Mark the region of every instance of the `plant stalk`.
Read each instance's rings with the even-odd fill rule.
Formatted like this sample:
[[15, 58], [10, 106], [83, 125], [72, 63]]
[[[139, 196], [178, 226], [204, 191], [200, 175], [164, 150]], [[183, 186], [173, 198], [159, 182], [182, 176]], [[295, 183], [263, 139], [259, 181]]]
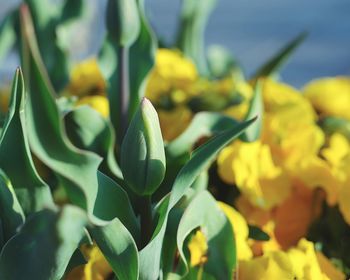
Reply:
[[119, 89], [118, 87], [119, 93], [119, 130], [117, 136], [121, 144], [125, 135], [128, 125], [128, 118], [129, 100], [130, 96], [129, 73], [129, 47], [121, 46], [118, 51], [119, 65]]
[[147, 245], [150, 240], [152, 236], [152, 227], [153, 229], [152, 217], [151, 196], [145, 196], [140, 199], [140, 208], [141, 230], [141, 248], [143, 248]]

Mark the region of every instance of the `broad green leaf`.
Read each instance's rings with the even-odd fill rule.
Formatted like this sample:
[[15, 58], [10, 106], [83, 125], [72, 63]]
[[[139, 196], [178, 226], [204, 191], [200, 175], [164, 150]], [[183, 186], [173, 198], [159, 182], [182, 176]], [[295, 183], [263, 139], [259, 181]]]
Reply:
[[35, 168], [28, 144], [27, 125], [25, 115], [25, 94], [24, 83], [21, 71], [18, 69], [14, 77], [9, 111], [0, 137], [0, 167], [6, 174], [11, 182], [17, 196], [20, 204], [26, 214], [29, 214], [40, 210], [47, 206], [54, 205], [49, 187], [39, 176]]
[[8, 53], [14, 45], [16, 42], [16, 37], [17, 35], [15, 30], [15, 26], [16, 20], [18, 17], [18, 13], [14, 12], [12, 12], [6, 16], [0, 24], [0, 61], [4, 60], [3, 59]]
[[255, 85], [254, 92], [248, 111], [244, 119], [248, 120], [256, 116], [258, 116], [258, 117], [257, 121], [244, 131], [244, 132], [240, 138], [244, 141], [248, 142], [252, 142], [258, 140], [260, 137], [262, 126], [263, 113], [264, 109], [263, 110], [262, 88], [261, 84], [258, 80]]
[[109, 0], [107, 6], [107, 28], [109, 31], [114, 30], [113, 34], [119, 47], [130, 47], [134, 42], [138, 36], [140, 29], [140, 19], [136, 0]]
[[0, 259], [0, 279], [23, 279], [50, 280], [57, 280], [61, 279], [66, 269], [70, 259], [84, 234], [84, 227], [87, 222], [87, 217], [81, 209], [73, 206], [65, 206], [60, 211], [48, 209], [40, 211], [29, 217], [19, 232], [12, 238], [8, 241], [1, 252]]
[[126, 227], [131, 233], [135, 240], [139, 240], [140, 235], [138, 222], [134, 213], [128, 196], [124, 190], [115, 182], [107, 176], [100, 172], [98, 172], [98, 183], [99, 187], [97, 195], [93, 212], [95, 216], [107, 221], [110, 221], [117, 217]]
[[86, 1], [82, 0], [74, 0], [76, 1], [65, 0], [62, 8], [61, 17], [61, 22], [65, 23], [68, 21], [75, 20], [73, 19], [79, 18], [83, 15], [86, 7]]
[[38, 50], [33, 32], [30, 16], [27, 10], [22, 10], [21, 17], [21, 26], [23, 34], [24, 50], [23, 48], [24, 75], [26, 79], [28, 94], [28, 100], [26, 108], [26, 117], [28, 128], [28, 135], [31, 151], [47, 166], [53, 170], [65, 189], [70, 201], [88, 211], [89, 216], [93, 219], [92, 214], [98, 190], [97, 171], [101, 158], [95, 154], [77, 149], [70, 143], [63, 129], [63, 123], [54, 99], [54, 92], [50, 84]]
[[260, 77], [267, 77], [272, 76], [277, 73], [288, 60], [289, 58], [292, 54], [299, 46], [304, 40], [306, 38], [307, 34], [308, 33], [304, 32], [300, 34], [295, 38], [289, 42], [279, 51], [262, 66], [255, 73], [252, 78], [254, 80]]
[[97, 112], [88, 106], [81, 106], [67, 113], [64, 118], [67, 135], [69, 139], [74, 145], [80, 149], [91, 151], [99, 155], [104, 159], [99, 169], [105, 172], [110, 173], [120, 178], [123, 177], [114, 155], [115, 140], [115, 136], [113, 132], [112, 125]]
[[64, 274], [67, 275], [70, 271], [76, 267], [81, 265], [85, 265], [87, 262], [85, 258], [79, 248], [77, 248], [74, 252], [70, 259], [68, 264], [67, 266]]
[[194, 0], [182, 0], [182, 7], [176, 45], [183, 53], [194, 61], [199, 71], [202, 75], [208, 75], [208, 68], [205, 53], [204, 35], [207, 22], [210, 14], [214, 8], [216, 4], [217, 0], [204, 0], [200, 1]]
[[129, 232], [121, 222], [121, 221], [117, 218], [104, 226], [98, 227], [94, 227], [91, 229], [92, 235], [101, 251], [108, 261], [119, 280], [129, 280], [138, 279], [139, 269], [138, 251], [134, 240]]
[[196, 196], [185, 211], [180, 221], [177, 233], [177, 245], [182, 261], [188, 266], [183, 250], [185, 240], [193, 230], [199, 227], [203, 234], [205, 235], [208, 246], [208, 260], [204, 265], [204, 271], [211, 275], [216, 279], [232, 279], [232, 273], [236, 265], [236, 255], [235, 242], [231, 224], [222, 212], [217, 204], [216, 200], [206, 191], [203, 191]]
[[237, 121], [229, 117], [219, 113], [211, 112], [201, 112], [196, 114], [190, 124], [184, 132], [166, 146], [166, 152], [168, 156], [176, 157], [192, 150], [193, 146], [200, 138], [204, 137], [208, 137], [214, 135], [232, 127], [233, 125], [237, 125]]
[[2, 239], [0, 243], [0, 250], [1, 252], [2, 245], [9, 240], [12, 236], [16, 234], [20, 226], [24, 223], [25, 219], [24, 213], [19, 203], [13, 188], [10, 182], [4, 173], [0, 169], [0, 215], [1, 225], [0, 232], [1, 230]]
[[181, 198], [202, 171], [206, 169], [215, 158], [218, 152], [231, 141], [237, 137], [250, 125], [256, 120], [254, 119], [249, 121], [241, 123], [231, 128], [212, 138], [193, 152], [192, 157], [184, 167], [180, 171], [176, 178], [169, 198], [164, 200], [159, 207], [157, 213], [157, 218], [156, 227], [151, 240], [147, 246], [140, 251], [140, 279], [157, 279], [159, 274], [161, 250], [169, 213], [174, 206]]
[[140, 17], [141, 24], [140, 28], [140, 32], [134, 44], [130, 48], [130, 63], [129, 67], [130, 71], [130, 91], [129, 118], [131, 120], [137, 109], [145, 92], [145, 88], [148, 74], [154, 65], [155, 53], [157, 45], [156, 38], [150, 25], [145, 15], [144, 0], [138, 0], [138, 6]]

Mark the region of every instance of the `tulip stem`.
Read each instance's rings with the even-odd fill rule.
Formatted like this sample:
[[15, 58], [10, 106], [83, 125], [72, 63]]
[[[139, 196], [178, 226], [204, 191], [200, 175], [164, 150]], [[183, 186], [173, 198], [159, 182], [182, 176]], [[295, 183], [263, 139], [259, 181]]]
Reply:
[[128, 113], [130, 93], [129, 82], [129, 47], [120, 47], [118, 55], [119, 59], [118, 64], [119, 62], [119, 89], [118, 87], [119, 93], [119, 126], [118, 137], [121, 143], [125, 135], [128, 125]]
[[153, 226], [152, 217], [151, 196], [145, 196], [140, 199], [140, 209], [141, 229], [141, 248], [145, 247], [148, 243], [150, 240], [152, 236], [152, 230]]

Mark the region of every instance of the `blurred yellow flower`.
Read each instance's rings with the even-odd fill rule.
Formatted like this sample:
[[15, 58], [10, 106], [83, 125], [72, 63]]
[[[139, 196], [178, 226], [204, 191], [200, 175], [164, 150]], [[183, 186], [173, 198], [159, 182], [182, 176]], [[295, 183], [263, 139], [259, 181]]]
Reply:
[[99, 67], [95, 58], [90, 58], [79, 63], [74, 66], [71, 72], [70, 80], [70, 84], [68, 86], [66, 90], [69, 95], [83, 96], [90, 95], [105, 95], [106, 85], [105, 81], [100, 71]]
[[174, 139], [182, 133], [186, 129], [190, 122], [192, 118], [192, 112], [185, 106], [179, 106], [171, 110], [163, 110], [159, 109], [158, 112], [159, 119], [163, 137], [164, 141], [170, 141]]
[[309, 99], [318, 112], [322, 115], [327, 116], [335, 116], [345, 118], [350, 120], [350, 112], [349, 108], [350, 100], [350, 79], [346, 77], [336, 77], [334, 78], [325, 78], [312, 81], [304, 87], [303, 91], [305, 95], [305, 97]]
[[317, 259], [313, 244], [305, 239], [299, 241], [298, 246], [292, 248], [287, 251], [282, 251], [280, 250], [267, 252], [263, 256], [245, 261], [240, 261], [238, 269], [238, 279], [260, 280], [281, 279], [302, 279], [306, 280], [323, 279], [329, 279], [326, 275], [322, 273], [320, 266]]
[[190, 252], [190, 264], [191, 266], [195, 266], [204, 264], [207, 260], [207, 256], [206, 256], [208, 248], [207, 241], [206, 237], [200, 229], [195, 232], [195, 233], [191, 238], [188, 244], [188, 248]]
[[88, 260], [87, 264], [77, 267], [70, 272], [66, 278], [66, 280], [104, 280], [113, 273], [113, 272], [109, 264], [97, 246], [94, 246], [91, 248], [83, 250], [85, 255]]
[[247, 223], [244, 218], [240, 213], [230, 206], [222, 202], [218, 202], [218, 204], [221, 209], [225, 214], [230, 222], [232, 226], [235, 238], [235, 240], [237, 248], [237, 259], [240, 260], [246, 260], [251, 258], [252, 256], [252, 252], [247, 242], [249, 231]]
[[[189, 88], [198, 77], [197, 71], [195, 66], [190, 60], [186, 58], [178, 51], [166, 49], [160, 49], [157, 51], [155, 65], [150, 75], [146, 89], [146, 97], [150, 99], [154, 103], [158, 102], [162, 96], [170, 96], [173, 90], [181, 91], [187, 94]], [[186, 96], [182, 96], [178, 101], [179, 96], [177, 94], [175, 101], [182, 102], [187, 99]]]
[[101, 114], [103, 117], [108, 118], [109, 114], [109, 104], [108, 99], [104, 96], [99, 95], [95, 95], [93, 96], [86, 96], [81, 98], [77, 101], [76, 106], [87, 105], [89, 106]]
[[269, 209], [281, 203], [289, 194], [290, 189], [289, 184], [289, 180], [282, 171], [282, 169], [275, 164], [272, 158], [271, 152], [268, 146], [258, 141], [251, 143], [244, 143], [240, 141], [237, 141], [222, 150], [218, 157], [218, 172], [221, 178], [226, 182], [230, 184], [236, 184], [242, 194], [246, 196], [252, 204], [264, 209]]

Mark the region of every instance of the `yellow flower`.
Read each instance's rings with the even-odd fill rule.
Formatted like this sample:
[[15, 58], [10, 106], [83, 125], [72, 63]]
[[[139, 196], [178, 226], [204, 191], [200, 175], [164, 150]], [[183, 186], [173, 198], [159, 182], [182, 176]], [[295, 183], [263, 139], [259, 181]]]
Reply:
[[[157, 52], [155, 66], [150, 75], [146, 89], [146, 96], [154, 103], [158, 102], [161, 97], [164, 96], [170, 95], [172, 90], [179, 90], [188, 93], [188, 89], [197, 78], [198, 76], [195, 65], [190, 60], [186, 58], [178, 51], [166, 49], [159, 49]], [[180, 100], [182, 102], [187, 99], [182, 96]]]
[[10, 88], [4, 87], [0, 87], [0, 110], [2, 113], [6, 113], [8, 110], [9, 103], [10, 99], [10, 95], [11, 93]]
[[71, 95], [82, 96], [99, 94], [104, 95], [106, 88], [106, 84], [104, 79], [99, 69], [97, 62], [95, 58], [90, 58], [74, 66], [71, 72], [70, 83], [66, 90]]
[[235, 238], [235, 243], [237, 247], [237, 256], [238, 260], [246, 260], [251, 258], [252, 256], [252, 252], [247, 242], [249, 231], [247, 223], [242, 215], [237, 211], [233, 208], [226, 204], [222, 202], [218, 202], [218, 204], [221, 209], [225, 214], [230, 222], [232, 226]]
[[271, 152], [268, 146], [258, 141], [251, 143], [244, 143], [236, 140], [234, 143], [222, 150], [218, 157], [218, 172], [221, 178], [228, 183], [237, 185], [243, 195], [247, 197], [252, 204], [264, 209], [269, 209], [281, 203], [289, 194], [289, 181], [280, 167], [276, 166], [272, 158]]
[[267, 252], [263, 256], [245, 261], [240, 261], [238, 269], [239, 276], [238, 279], [260, 280], [279, 279], [302, 279], [306, 280], [323, 279], [329, 279], [326, 275], [322, 273], [320, 266], [317, 259], [313, 244], [305, 239], [299, 240], [298, 247], [294, 247], [285, 252], [280, 250]]
[[192, 118], [192, 113], [187, 107], [183, 106], [179, 106], [171, 110], [158, 110], [158, 114], [160, 122], [160, 126], [162, 131], [163, 139], [167, 141], [170, 141], [174, 139], [178, 136], [186, 129], [190, 122]]
[[332, 280], [343, 280], [346, 278], [345, 274], [340, 271], [329, 261], [327, 257], [326, 257], [320, 252], [316, 252], [317, 259], [321, 269], [324, 274], [327, 275], [328, 278]]
[[113, 273], [113, 272], [109, 264], [97, 246], [94, 246], [91, 248], [83, 250], [88, 260], [88, 264], [77, 267], [70, 272], [65, 280], [104, 280]]
[[342, 117], [350, 120], [350, 112], [349, 108], [350, 100], [350, 79], [346, 77], [337, 77], [335, 78], [325, 78], [312, 81], [306, 85], [303, 91], [305, 95], [311, 102], [318, 112], [319, 111], [322, 115], [329, 116], [333, 116]]
[[86, 96], [81, 98], [77, 101], [76, 106], [84, 105], [88, 105], [94, 109], [102, 115], [103, 117], [108, 118], [109, 114], [109, 104], [108, 99], [104, 96], [99, 95], [96, 95], [92, 96]]
[[194, 234], [189, 242], [188, 247], [188, 248], [190, 252], [190, 264], [191, 266], [195, 266], [204, 264], [207, 260], [207, 256], [206, 256], [208, 249], [207, 241], [206, 237], [201, 230], [197, 230], [195, 234]]

